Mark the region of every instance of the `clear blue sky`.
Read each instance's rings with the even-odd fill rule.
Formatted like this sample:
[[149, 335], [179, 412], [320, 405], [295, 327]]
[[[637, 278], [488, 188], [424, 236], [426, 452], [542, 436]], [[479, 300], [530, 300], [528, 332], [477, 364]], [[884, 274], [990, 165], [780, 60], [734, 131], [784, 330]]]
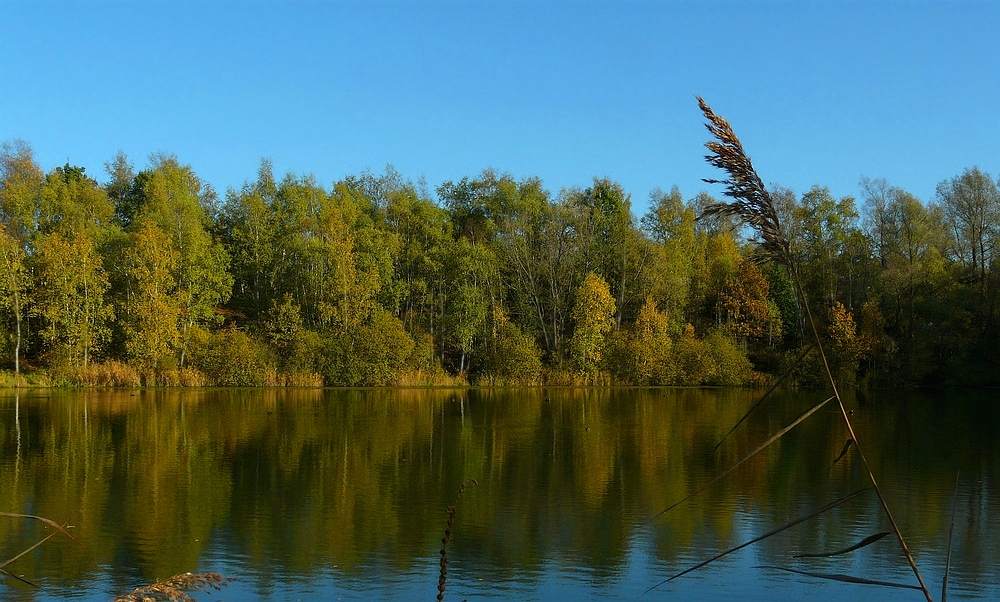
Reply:
[[324, 185], [367, 168], [379, 172], [390, 162], [408, 179], [425, 178], [430, 187], [492, 167], [519, 177], [538, 175], [550, 190], [588, 185], [594, 176], [615, 178], [631, 194], [636, 213], [644, 212], [650, 190], [678, 185], [687, 198], [708, 187], [700, 178], [719, 176], [703, 160], [706, 133], [694, 96], [699, 94], [732, 123], [764, 181], [804, 192], [814, 184], [828, 185], [835, 196], [858, 195], [860, 176], [882, 177], [929, 202], [938, 183], [974, 165], [1000, 176], [1000, 3], [687, 2], [229, 3], [33, 3], [0, 1], [0, 140], [23, 138], [46, 170], [70, 161], [104, 181], [103, 165], [121, 148], [141, 169], [151, 152], [173, 152], [220, 192], [254, 178], [260, 158], [270, 156], [277, 172], [313, 173]]

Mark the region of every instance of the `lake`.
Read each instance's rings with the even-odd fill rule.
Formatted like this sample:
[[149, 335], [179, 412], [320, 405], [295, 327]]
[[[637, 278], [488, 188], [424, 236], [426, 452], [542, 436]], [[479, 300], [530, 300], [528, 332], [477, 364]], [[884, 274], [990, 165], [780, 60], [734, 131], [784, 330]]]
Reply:
[[[556, 388], [515, 390], [309, 390], [233, 389], [110, 391], [0, 391], [0, 511], [41, 515], [69, 525], [80, 546], [58, 536], [5, 568], [42, 586], [37, 590], [0, 575], [0, 600], [106, 600], [152, 581], [187, 571], [220, 573], [235, 580], [213, 596], [195, 593], [197, 600], [313, 600], [432, 599], [437, 593], [440, 541], [461, 484], [448, 552], [447, 599], [635, 599], [672, 575], [869, 484], [855, 448], [834, 464], [848, 437], [842, 419], [831, 403], [700, 495], [653, 519], [826, 396], [822, 391], [784, 391], [769, 399], [714, 452], [717, 443], [760, 393], [729, 389]], [[1000, 477], [1000, 406], [993, 392], [871, 392], [845, 394], [858, 437], [935, 600], [940, 597], [956, 472], [960, 470], [949, 599], [1000, 599], [1000, 495], [993, 487]], [[868, 491], [820, 516], [654, 589], [643, 600], [817, 599], [923, 600], [921, 592], [819, 579], [763, 566], [842, 574], [912, 585], [917, 583], [893, 535], [853, 552], [830, 558], [793, 558], [798, 554], [840, 550], [889, 527], [874, 494]], [[0, 559], [8, 559], [50, 533], [39, 522], [0, 518]]]

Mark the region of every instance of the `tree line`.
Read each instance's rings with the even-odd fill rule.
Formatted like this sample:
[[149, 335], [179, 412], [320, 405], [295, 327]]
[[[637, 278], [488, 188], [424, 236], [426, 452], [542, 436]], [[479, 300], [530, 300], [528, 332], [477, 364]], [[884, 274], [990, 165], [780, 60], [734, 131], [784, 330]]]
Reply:
[[[766, 382], [806, 349], [804, 308], [783, 268], [759, 260], [739, 224], [699, 215], [715, 199], [703, 192], [685, 200], [678, 188], [651, 193], [648, 213], [633, 215], [630, 194], [609, 178], [551, 194], [537, 177], [518, 179], [491, 170], [428, 190], [393, 170], [348, 176], [326, 188], [312, 176], [275, 176], [269, 161], [262, 161], [255, 178], [221, 197], [174, 155], [155, 155], [139, 170], [121, 153], [106, 164], [102, 183], [71, 163], [44, 172], [24, 142], [12, 141], [0, 148], [0, 347], [8, 381], [81, 384], [358, 385], [423, 384], [533, 384], [736, 385]], [[1000, 221], [998, 182], [975, 166], [941, 182], [934, 199], [926, 203], [883, 180], [861, 180], [862, 198], [838, 197], [819, 185], [800, 195], [777, 186], [772, 191], [809, 303], [828, 339], [831, 365], [843, 383], [888, 386], [996, 384]], [[794, 374], [799, 384], [812, 384], [821, 374], [815, 353]]]

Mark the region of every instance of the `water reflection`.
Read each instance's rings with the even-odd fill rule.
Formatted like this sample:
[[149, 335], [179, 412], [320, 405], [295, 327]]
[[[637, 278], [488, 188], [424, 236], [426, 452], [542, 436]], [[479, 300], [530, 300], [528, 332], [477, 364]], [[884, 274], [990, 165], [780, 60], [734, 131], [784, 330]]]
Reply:
[[[219, 570], [240, 580], [222, 594], [225, 599], [397, 598], [434, 597], [438, 549], [448, 507], [466, 478], [479, 481], [462, 496], [449, 553], [448, 598], [633, 598], [671, 574], [867, 484], [853, 452], [831, 466], [848, 436], [834, 411], [822, 411], [708, 491], [653, 522], [649, 518], [709, 480], [720, 466], [732, 463], [823, 395], [783, 393], [734, 434], [717, 452], [714, 446], [752, 401], [752, 393], [732, 390], [578, 389], [480, 391], [450, 390], [255, 390], [33, 392], [0, 396], [0, 509], [70, 521], [85, 550], [55, 539], [10, 567], [43, 585], [41, 592], [3, 582], [0, 595], [29, 600], [76, 598], [97, 600], [182, 571]], [[1000, 470], [1000, 412], [989, 399], [966, 396], [869, 395], [850, 400], [860, 440], [932, 590], [939, 589], [955, 471], [962, 474], [951, 597], [1000, 598], [1000, 518], [991, 484]], [[793, 599], [806, 592], [832, 598], [920, 599], [919, 593], [823, 582], [751, 567], [766, 564], [913, 583], [913, 576], [891, 538], [842, 558], [792, 560], [794, 554], [844, 547], [888, 526], [868, 494], [809, 522], [654, 591], [651, 597]], [[7, 559], [44, 534], [40, 525], [4, 519], [0, 521], [0, 554]]]

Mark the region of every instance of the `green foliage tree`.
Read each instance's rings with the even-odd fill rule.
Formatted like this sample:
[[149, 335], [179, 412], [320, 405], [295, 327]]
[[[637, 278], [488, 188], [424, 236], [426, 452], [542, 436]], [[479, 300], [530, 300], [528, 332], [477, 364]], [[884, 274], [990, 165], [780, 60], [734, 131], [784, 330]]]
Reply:
[[804, 277], [803, 285], [810, 300], [831, 304], [838, 300], [852, 303], [853, 279], [856, 275], [856, 262], [851, 253], [865, 253], [865, 248], [857, 248], [858, 214], [853, 197], [834, 198], [828, 188], [816, 186], [802, 196], [797, 212], [797, 225], [799, 230], [793, 239], [800, 242], [793, 251], [798, 255], [798, 264]]
[[32, 312], [42, 320], [41, 335], [56, 363], [87, 367], [91, 357], [107, 339], [110, 333], [108, 322], [113, 315], [112, 307], [104, 299], [109, 284], [99, 253], [91, 238], [82, 230], [67, 238], [57, 232], [42, 236], [38, 242], [35, 263], [37, 278], [36, 301]]
[[229, 191], [222, 213], [222, 218], [225, 241], [231, 260], [231, 270], [234, 280], [233, 303], [248, 312], [251, 319], [255, 319], [269, 304], [275, 292], [279, 271], [280, 251], [278, 233], [280, 216], [276, 209], [277, 186], [274, 181], [270, 163], [263, 161], [258, 172], [258, 180], [252, 185], [248, 185], [239, 193]]
[[392, 384], [405, 367], [414, 349], [414, 342], [397, 317], [380, 308], [371, 313], [371, 318], [349, 335], [332, 336], [327, 339], [324, 355], [323, 375], [327, 383], [336, 386], [386, 386]]
[[0, 279], [6, 300], [4, 304], [14, 323], [13, 354], [15, 373], [19, 374], [28, 306], [31, 296], [30, 276], [25, 264], [30, 243], [37, 226], [35, 218], [43, 179], [42, 171], [35, 162], [31, 148], [22, 141], [3, 142], [0, 148], [0, 242], [3, 252]]
[[952, 233], [951, 250], [954, 256], [978, 282], [985, 283], [988, 270], [994, 261], [997, 241], [1000, 236], [1000, 189], [990, 176], [976, 167], [964, 170], [962, 174], [939, 184], [937, 193], [943, 207], [947, 223]]
[[715, 330], [705, 339], [704, 344], [709, 350], [712, 360], [709, 364], [714, 364], [715, 370], [707, 379], [706, 384], [725, 386], [743, 386], [753, 382], [753, 367], [746, 354], [739, 344], [720, 330]]
[[866, 218], [881, 269], [878, 281], [877, 297], [881, 305], [880, 313], [885, 315], [885, 328], [901, 346], [889, 346], [892, 355], [876, 362], [884, 370], [878, 377], [897, 385], [917, 383], [935, 367], [933, 346], [942, 338], [929, 328], [936, 307], [942, 307], [942, 299], [949, 299], [946, 260], [948, 234], [942, 213], [934, 207], [926, 207], [911, 194], [880, 181], [866, 183]]
[[664, 306], [671, 320], [682, 321], [690, 298], [696, 248], [695, 243], [695, 213], [693, 209], [685, 205], [680, 190], [674, 187], [668, 195], [657, 189], [651, 195], [651, 209], [642, 219], [642, 226], [652, 242], [649, 268], [652, 294], [657, 301]]
[[105, 191], [96, 181], [86, 176], [84, 168], [67, 164], [63, 167], [57, 168], [45, 176], [40, 192], [38, 223], [39, 231], [46, 234], [57, 232], [68, 238], [77, 232], [83, 232], [99, 243], [104, 237], [105, 232], [111, 224], [114, 213], [114, 208]]
[[638, 229], [631, 211], [631, 200], [620, 184], [607, 179], [595, 179], [592, 186], [582, 191], [570, 191], [567, 199], [577, 214], [574, 230], [580, 250], [581, 269], [583, 273], [595, 272], [601, 274], [608, 284], [613, 297], [616, 301], [615, 324], [619, 328], [629, 307], [635, 312], [644, 299], [635, 292], [646, 287], [640, 286], [640, 279], [647, 265], [649, 256], [649, 244]]
[[[390, 383], [420, 370], [511, 383], [535, 382], [568, 368], [595, 382], [605, 369], [616, 381], [633, 383], [740, 384], [758, 380], [804, 343], [804, 309], [788, 273], [751, 257], [747, 229], [725, 216], [699, 216], [715, 200], [703, 192], [686, 202], [678, 189], [653, 192], [648, 213], [636, 221], [628, 192], [606, 178], [552, 195], [537, 177], [518, 179], [491, 170], [439, 186], [434, 200], [423, 182], [408, 182], [393, 168], [346, 177], [326, 189], [312, 176], [275, 178], [269, 161], [262, 161], [254, 180], [227, 193], [224, 205], [191, 167], [160, 154], [138, 172], [121, 152], [105, 166], [109, 180], [101, 185], [70, 162], [43, 174], [26, 144], [14, 141], [0, 147], [0, 318], [14, 365], [84, 365], [96, 358], [127, 359], [144, 374], [184, 365], [187, 353], [219, 358], [225, 349], [256, 349], [251, 370], [323, 377], [330, 384]], [[836, 309], [823, 324], [843, 345], [842, 379], [900, 385], [937, 382], [994, 383], [999, 372], [1000, 272], [994, 269], [1000, 230], [1000, 192], [989, 174], [974, 167], [940, 184], [935, 204], [928, 205], [882, 180], [863, 180], [863, 223], [853, 199], [817, 185], [801, 196], [776, 186], [770, 192], [783, 234], [789, 240], [807, 302]], [[211, 367], [218, 382], [249, 382], [241, 376], [225, 375]], [[213, 333], [226, 317], [229, 330]]]
[[716, 358], [713, 354], [711, 345], [704, 340], [696, 338], [694, 326], [688, 324], [674, 346], [674, 362], [676, 378], [676, 384], [687, 385], [696, 385], [705, 384], [713, 381], [719, 373], [719, 369]]
[[231, 293], [233, 280], [228, 270], [229, 257], [222, 245], [216, 241], [209, 230], [210, 222], [206, 208], [213, 203], [211, 190], [205, 187], [189, 166], [182, 165], [172, 156], [159, 155], [153, 157], [153, 168], [144, 188], [145, 203], [136, 218], [140, 223], [151, 221], [170, 237], [172, 249], [177, 253], [175, 276], [178, 307], [179, 365], [183, 367], [194, 327], [218, 323], [222, 319], [215, 309], [227, 300]]
[[20, 374], [20, 363], [22, 339], [22, 325], [25, 315], [26, 303], [31, 290], [29, 283], [30, 276], [27, 269], [24, 249], [17, 240], [6, 232], [6, 226], [0, 223], [0, 311], [11, 318], [14, 324], [13, 343], [13, 355], [15, 374]]
[[449, 298], [450, 303], [448, 314], [450, 321], [450, 328], [461, 354], [459, 366], [459, 373], [464, 373], [467, 367], [466, 360], [473, 352], [476, 339], [484, 334], [488, 308], [487, 301], [482, 291], [470, 284], [462, 284], [456, 288], [455, 292]]
[[145, 203], [145, 186], [151, 176], [151, 172], [147, 170], [136, 173], [124, 152], [119, 152], [113, 160], [105, 163], [105, 170], [110, 179], [105, 185], [105, 191], [114, 208], [114, 222], [123, 229], [128, 228]]
[[42, 184], [44, 179], [42, 169], [36, 164], [31, 148], [23, 141], [17, 140], [3, 143], [0, 147], [0, 218], [7, 230], [8, 235], [23, 243], [29, 240], [37, 228], [37, 214]]
[[263, 344], [242, 331], [230, 326], [211, 335], [203, 348], [197, 348], [192, 355], [192, 362], [209, 377], [212, 383], [219, 386], [246, 387], [268, 385], [268, 377], [273, 371], [268, 360], [268, 350]]
[[276, 300], [272, 300], [272, 306], [265, 317], [264, 331], [268, 345], [278, 356], [280, 368], [288, 374], [311, 373], [317, 372], [322, 342], [321, 337], [315, 332], [308, 329], [303, 325], [300, 306], [296, 303], [291, 295], [286, 293], [280, 303]]

